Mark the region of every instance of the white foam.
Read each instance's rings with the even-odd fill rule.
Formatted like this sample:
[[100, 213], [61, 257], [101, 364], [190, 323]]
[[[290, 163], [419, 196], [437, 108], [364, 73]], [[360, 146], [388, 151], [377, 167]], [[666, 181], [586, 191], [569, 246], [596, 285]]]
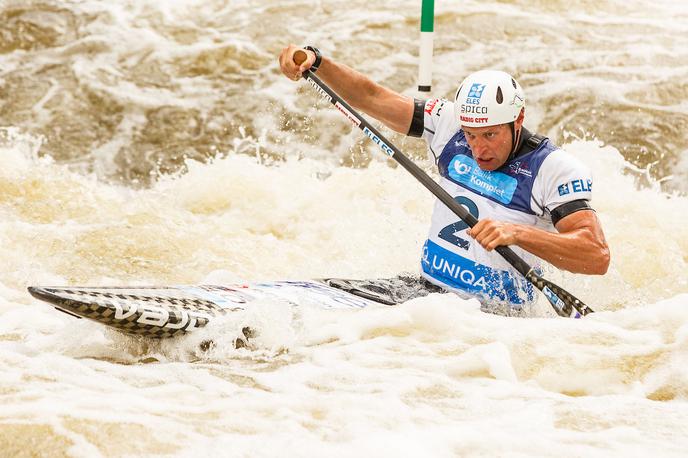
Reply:
[[[82, 456], [207, 455], [260, 456], [637, 456], [649, 453], [682, 457], [688, 444], [686, 408], [688, 197], [661, 193], [659, 184], [628, 165], [614, 147], [590, 140], [585, 130], [564, 147], [594, 169], [594, 205], [612, 249], [612, 265], [606, 277], [586, 277], [553, 271], [546, 276], [586, 301], [597, 313], [578, 321], [550, 318], [548, 305], [536, 310], [539, 318], [515, 319], [481, 313], [477, 302], [436, 294], [395, 307], [347, 311], [261, 300], [248, 310], [216, 320], [196, 334], [157, 342], [123, 335], [86, 320], [76, 320], [27, 295], [29, 284], [186, 284], [335, 276], [369, 278], [416, 270], [433, 200], [404, 170], [392, 167], [331, 107], [315, 103], [309, 87], [285, 80], [275, 69], [275, 53], [289, 41], [319, 45], [323, 51], [409, 94], [414, 86], [416, 41], [408, 31], [420, 14], [419, 2], [316, 3], [309, 12], [310, 29], [299, 29], [304, 4], [285, 1], [279, 6], [184, 0], [162, 2], [88, 1], [61, 6], [80, 16], [83, 35], [63, 45], [2, 54], [0, 85], [6, 85], [19, 69], [32, 77], [63, 65], [66, 77], [27, 98], [34, 109], [25, 127], [8, 130], [0, 142], [0, 420], [3, 428], [25, 427], [0, 447], [20, 442], [25, 453]], [[553, 128], [578, 132], [566, 107], [581, 108], [565, 98], [584, 95], [584, 110], [632, 107], [685, 115], [685, 102], [638, 101], [637, 94], [683, 77], [686, 48], [685, 3], [666, 1], [651, 9], [643, 1], [564, 4], [522, 1], [519, 6], [479, 1], [438, 3], [434, 85], [438, 95], [452, 95], [461, 76], [480, 67], [498, 66], [522, 75], [529, 94], [529, 127], [560, 116]], [[42, 124], [56, 100], [83, 89], [124, 104], [121, 124], [85, 161], [93, 161], [96, 177], [108, 177], [117, 166], [117, 153], [132, 144], [149, 111], [168, 105], [206, 115], [213, 109], [228, 113], [214, 121], [218, 130], [236, 114], [253, 113], [252, 125], [237, 131], [232, 147], [208, 163], [188, 161], [183, 174], [158, 179], [150, 188], [137, 190], [104, 182], [58, 160], [40, 159], [42, 140], [32, 131]], [[352, 147], [371, 165], [360, 169], [339, 167], [339, 161], [350, 159]], [[236, 349], [234, 341], [246, 325], [259, 331], [246, 348]], [[69, 37], [68, 24], [45, 9], [45, 23]], [[421, 154], [423, 145], [407, 139], [403, 150]], [[536, 34], [514, 33], [514, 25], [526, 23]], [[674, 179], [680, 181], [688, 168], [680, 161]], [[46, 438], [54, 449], [41, 449], [35, 438]], [[177, 74], [197, 63], [199, 75]], [[591, 49], [588, 33], [605, 41]]]

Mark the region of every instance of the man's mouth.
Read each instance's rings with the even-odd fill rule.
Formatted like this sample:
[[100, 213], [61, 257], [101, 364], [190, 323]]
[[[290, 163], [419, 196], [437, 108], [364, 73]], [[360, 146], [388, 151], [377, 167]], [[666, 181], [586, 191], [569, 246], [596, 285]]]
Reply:
[[493, 159], [494, 158], [483, 159], [479, 158], [475, 158], [475, 159], [479, 166], [488, 165]]

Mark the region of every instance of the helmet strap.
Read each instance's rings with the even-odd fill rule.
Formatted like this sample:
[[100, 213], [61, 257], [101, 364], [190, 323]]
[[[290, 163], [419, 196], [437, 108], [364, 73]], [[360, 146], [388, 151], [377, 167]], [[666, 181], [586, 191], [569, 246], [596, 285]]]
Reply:
[[508, 157], [506, 162], [510, 161], [515, 157], [515, 153], [519, 150], [522, 142], [522, 138], [521, 134], [522, 130], [521, 128], [517, 133], [515, 130], [515, 122], [511, 121], [509, 125], [511, 131], [512, 139], [512, 146], [511, 151]]

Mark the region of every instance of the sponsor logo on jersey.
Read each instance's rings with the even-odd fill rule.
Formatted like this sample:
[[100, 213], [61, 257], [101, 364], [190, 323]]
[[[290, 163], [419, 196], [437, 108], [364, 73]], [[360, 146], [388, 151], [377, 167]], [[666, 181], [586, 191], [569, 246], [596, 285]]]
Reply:
[[534, 300], [534, 288], [524, 280], [518, 280], [508, 271], [494, 269], [478, 263], [450, 251], [427, 239], [423, 249], [423, 256], [421, 262], [421, 266], [424, 272], [447, 286], [481, 296], [486, 296], [508, 301], [513, 304], [522, 304], [527, 300]]
[[442, 277], [448, 277], [454, 280], [458, 280], [466, 289], [477, 290], [483, 291], [488, 288], [488, 283], [484, 274], [489, 272], [479, 272], [474, 269], [478, 266], [473, 263], [460, 261], [467, 261], [465, 258], [455, 255], [449, 251], [430, 241], [427, 241], [423, 248], [422, 262], [424, 270], [429, 273], [441, 274]]
[[532, 172], [529, 168], [527, 163], [522, 163], [520, 160], [509, 165], [510, 171], [515, 175], [523, 175], [527, 177], [532, 178]]
[[481, 195], [490, 197], [502, 203], [506, 204], [510, 203], [516, 190], [518, 183], [517, 179], [501, 172], [487, 171], [481, 170], [473, 158], [463, 155], [457, 155], [450, 163], [448, 169], [448, 174], [450, 178]]
[[446, 100], [442, 99], [432, 99], [427, 101], [424, 111], [426, 113], [429, 115], [434, 115], [439, 117], [442, 109], [445, 106]]
[[424, 111], [428, 114], [432, 114], [432, 112], [436, 105], [439, 101], [439, 99], [432, 99], [427, 102], [426, 106]]
[[558, 192], [560, 196], [563, 196], [571, 193], [586, 192], [592, 192], [592, 180], [590, 179], [585, 180], [581, 179], [576, 179], [558, 186]]

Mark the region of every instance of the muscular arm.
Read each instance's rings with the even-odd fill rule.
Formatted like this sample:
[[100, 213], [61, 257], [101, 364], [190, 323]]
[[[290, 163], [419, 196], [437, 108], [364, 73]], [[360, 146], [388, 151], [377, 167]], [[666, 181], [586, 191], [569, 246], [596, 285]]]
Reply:
[[[395, 131], [404, 134], [408, 132], [413, 115], [414, 103], [412, 98], [395, 92], [376, 83], [366, 76], [342, 64], [324, 56], [317, 72], [317, 76], [352, 106], [363, 111]], [[299, 79], [302, 72], [309, 68], [315, 60], [315, 54], [307, 50], [308, 59], [298, 67], [293, 61], [293, 54], [302, 48], [291, 45], [282, 51], [279, 59], [282, 72], [292, 79]]]
[[485, 248], [490, 251], [500, 245], [516, 245], [559, 268], [576, 273], [604, 275], [608, 269], [610, 258], [609, 250], [600, 224], [595, 212], [591, 210], [583, 210], [571, 214], [560, 220], [556, 226], [558, 233], [549, 232], [534, 227], [500, 222], [488, 219], [482, 220], [468, 232], [473, 237]]

